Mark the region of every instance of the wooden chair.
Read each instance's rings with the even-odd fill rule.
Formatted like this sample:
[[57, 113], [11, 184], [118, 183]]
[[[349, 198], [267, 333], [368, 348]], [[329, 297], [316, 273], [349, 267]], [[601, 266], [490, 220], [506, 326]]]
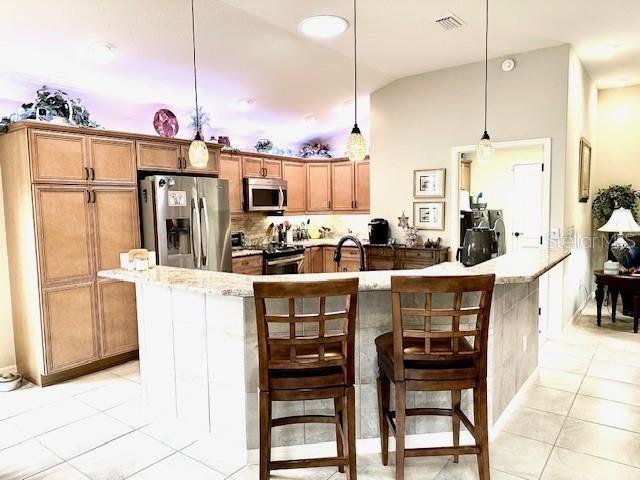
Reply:
[[[480, 480], [489, 480], [488, 420], [487, 415], [487, 346], [490, 308], [495, 279], [494, 275], [478, 276], [424, 277], [391, 277], [393, 332], [378, 337], [375, 341], [378, 354], [379, 377], [377, 382], [382, 456], [382, 464], [388, 465], [388, 449], [389, 427], [394, 431], [396, 442], [396, 480], [404, 479], [405, 457], [452, 455], [457, 464], [459, 454], [477, 454]], [[452, 416], [453, 446], [433, 448], [405, 448], [406, 417], [423, 415]], [[406, 408], [406, 391], [444, 391], [451, 391], [452, 409], [436, 408]], [[473, 389], [474, 423], [461, 411], [461, 391], [465, 389]], [[474, 446], [459, 446], [461, 421], [476, 440]], [[434, 308], [434, 294], [448, 294], [454, 298], [450, 308]], [[424, 305], [418, 308], [403, 306], [403, 298], [421, 299], [424, 294]], [[396, 412], [390, 411], [390, 381], [395, 384]], [[406, 325], [408, 318], [419, 319], [410, 326]], [[467, 297], [475, 301], [473, 306], [462, 306], [468, 303]]]
[[[320, 282], [254, 282], [259, 355], [260, 421], [260, 480], [268, 480], [271, 470], [298, 468], [336, 466], [342, 472], [346, 471], [348, 480], [356, 480], [355, 417], [355, 395], [354, 386], [355, 368], [354, 355], [358, 278]], [[275, 427], [302, 423], [334, 423], [336, 429], [337, 457], [296, 460], [271, 461], [271, 429]], [[335, 415], [305, 415], [272, 419], [272, 401], [297, 401], [333, 398]], [[318, 299], [318, 313], [296, 312], [296, 299]], [[270, 300], [288, 301], [288, 314], [276, 314], [267, 312]], [[344, 308], [338, 311], [326, 312], [327, 297], [346, 297]], [[305, 300], [305, 306], [316, 303], [311, 300]], [[331, 329], [327, 331], [327, 321], [331, 322]], [[288, 328], [277, 329], [288, 323]], [[337, 330], [335, 324], [341, 325]]]

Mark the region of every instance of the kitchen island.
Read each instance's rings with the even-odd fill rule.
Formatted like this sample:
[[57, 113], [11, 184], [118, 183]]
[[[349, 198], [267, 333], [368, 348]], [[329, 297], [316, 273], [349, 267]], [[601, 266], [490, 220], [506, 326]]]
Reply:
[[[154, 416], [176, 419], [206, 432], [240, 463], [246, 462], [250, 451], [258, 449], [258, 358], [255, 310], [252, 286], [254, 281], [296, 281], [327, 280], [357, 276], [360, 280], [356, 332], [356, 377], [357, 439], [378, 437], [376, 381], [377, 367], [374, 339], [381, 334], [392, 330], [390, 280], [392, 275], [459, 275], [496, 273], [496, 284], [491, 311], [488, 360], [489, 426], [494, 425], [509, 403], [538, 365], [538, 278], [570, 255], [568, 250], [532, 250], [496, 258], [474, 267], [465, 268], [459, 263], [447, 262], [421, 270], [332, 273], [261, 277], [165, 267], [159, 267], [143, 272], [112, 270], [100, 272], [98, 276], [134, 283], [136, 287], [141, 375], [145, 400]], [[320, 443], [334, 439], [333, 425], [295, 425], [274, 430], [273, 445], [277, 447]], [[410, 418], [407, 428], [409, 434], [434, 434], [451, 431], [450, 419], [441, 417]], [[310, 414], [332, 409], [332, 402], [305, 401], [276, 404], [274, 416]], [[419, 393], [408, 398], [409, 405], [431, 406], [450, 405], [449, 394], [436, 392], [431, 394]], [[470, 396], [463, 396], [463, 409], [471, 410]], [[299, 300], [302, 311], [311, 306]]]

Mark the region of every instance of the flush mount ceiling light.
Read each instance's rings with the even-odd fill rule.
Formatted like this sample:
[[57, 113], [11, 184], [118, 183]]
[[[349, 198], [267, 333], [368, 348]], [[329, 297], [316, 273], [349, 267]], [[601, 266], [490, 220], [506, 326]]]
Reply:
[[487, 130], [487, 108], [488, 74], [488, 30], [489, 8], [489, 0], [486, 0], [485, 33], [485, 68], [484, 91], [484, 132], [478, 145], [477, 150], [477, 155], [480, 163], [488, 163], [491, 159], [494, 152], [494, 148]]
[[307, 116], [305, 119], [305, 123], [311, 125], [316, 124], [318, 120], [318, 116], [314, 115], [310, 115], [312, 116]]
[[242, 99], [238, 100], [237, 104], [237, 108], [240, 110], [245, 111], [251, 109], [254, 103], [253, 99], [244, 98], [246, 99]]
[[196, 133], [194, 139], [190, 145], [189, 150], [189, 160], [191, 165], [195, 168], [205, 168], [209, 158], [208, 149], [202, 138], [200, 120], [200, 112], [198, 102], [197, 80], [196, 57], [195, 34], [195, 29], [194, 6], [193, 0], [191, 0], [192, 40], [193, 62], [194, 85], [195, 99], [195, 119]]
[[594, 51], [595, 55], [602, 58], [607, 59], [613, 57], [620, 48], [620, 44], [612, 44], [596, 48]]
[[342, 17], [331, 15], [318, 15], [306, 18], [299, 24], [299, 29], [306, 35], [313, 38], [320, 38], [322, 39], [333, 38], [343, 33], [348, 28], [348, 22]]
[[108, 42], [104, 41], [99, 41], [91, 44], [89, 48], [89, 55], [92, 61], [97, 64], [103, 64], [107, 63], [112, 60], [115, 54], [116, 49], [114, 45]]
[[364, 138], [357, 124], [357, 62], [357, 6], [356, 4], [357, 0], [353, 0], [353, 9], [354, 59], [354, 125], [347, 141], [346, 153], [350, 161], [359, 161], [365, 159], [367, 146]]

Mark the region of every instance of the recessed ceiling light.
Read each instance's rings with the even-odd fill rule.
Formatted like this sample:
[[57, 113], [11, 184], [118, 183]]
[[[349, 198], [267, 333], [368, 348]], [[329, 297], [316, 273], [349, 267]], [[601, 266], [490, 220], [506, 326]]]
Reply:
[[242, 99], [238, 100], [237, 104], [237, 108], [244, 111], [248, 110], [252, 107], [254, 102], [253, 99], [244, 98], [246, 99]]
[[102, 64], [107, 63], [112, 60], [115, 54], [115, 46], [109, 42], [103, 41], [99, 41], [91, 44], [89, 50], [90, 57], [92, 61], [98, 64]]
[[619, 44], [611, 44], [613, 45], [608, 45], [600, 47], [596, 49], [595, 50], [595, 54], [600, 57], [605, 58], [609, 58], [611, 57], [619, 50], [620, 46]]
[[312, 115], [305, 118], [305, 123], [312, 125], [318, 122], [318, 116]]
[[313, 38], [319, 38], [323, 39], [336, 37], [345, 31], [349, 24], [344, 18], [332, 15], [318, 15], [306, 18], [300, 23], [299, 27], [302, 32], [306, 35]]

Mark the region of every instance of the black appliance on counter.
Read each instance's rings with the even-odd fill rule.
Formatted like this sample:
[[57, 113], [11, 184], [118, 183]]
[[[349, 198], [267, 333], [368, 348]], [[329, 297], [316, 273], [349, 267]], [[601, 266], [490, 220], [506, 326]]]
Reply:
[[468, 266], [476, 265], [492, 258], [493, 255], [497, 253], [497, 241], [495, 231], [484, 227], [475, 227], [466, 230], [462, 246], [458, 249], [456, 257], [463, 265]]
[[369, 233], [369, 243], [372, 245], [384, 245], [388, 244], [388, 240], [390, 235], [390, 231], [388, 221], [384, 219], [380, 218], [375, 218], [370, 221], [368, 225]]

